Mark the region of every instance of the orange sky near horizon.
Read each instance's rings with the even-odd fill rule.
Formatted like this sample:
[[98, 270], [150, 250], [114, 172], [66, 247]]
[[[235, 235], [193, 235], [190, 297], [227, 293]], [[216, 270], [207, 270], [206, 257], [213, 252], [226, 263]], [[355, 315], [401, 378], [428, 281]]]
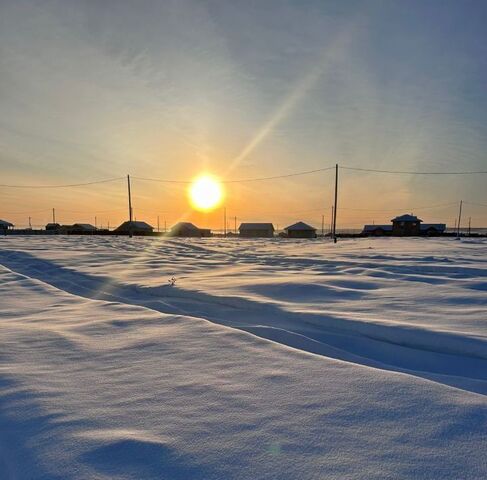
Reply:
[[[264, 221], [271, 222], [280, 229], [300, 219], [320, 229], [323, 214], [326, 232], [329, 228], [334, 189], [334, 170], [301, 176], [245, 183], [223, 183], [225, 194], [224, 202], [212, 211], [200, 212], [191, 207], [187, 191], [189, 185], [150, 182], [131, 178], [133, 211], [135, 219], [147, 221], [157, 229], [157, 216], [163, 231], [165, 221], [168, 229], [178, 221], [190, 221], [203, 228], [223, 230], [224, 208], [227, 216], [227, 229], [233, 230], [236, 216], [238, 225], [243, 221]], [[396, 214], [413, 213], [429, 223], [441, 222], [453, 227], [458, 214], [458, 196], [455, 178], [445, 177], [440, 178], [409, 176], [409, 182], [405, 187], [403, 176], [346, 171], [340, 169], [338, 229], [357, 229], [368, 223], [388, 223]], [[27, 226], [29, 216], [34, 227], [42, 227], [52, 219], [52, 208], [55, 208], [57, 221], [64, 224], [81, 223], [95, 223], [95, 217], [98, 226], [114, 228], [128, 218], [127, 181], [123, 178], [112, 182], [88, 186], [50, 189], [0, 189], [0, 198], [2, 202], [2, 216], [19, 227]], [[484, 208], [466, 203], [463, 209], [464, 226], [471, 216], [474, 226], [483, 226], [482, 221]], [[443, 184], [445, 193], [443, 197], [424, 195], [429, 186], [435, 192], [439, 183]], [[416, 199], [415, 190], [421, 193]]]

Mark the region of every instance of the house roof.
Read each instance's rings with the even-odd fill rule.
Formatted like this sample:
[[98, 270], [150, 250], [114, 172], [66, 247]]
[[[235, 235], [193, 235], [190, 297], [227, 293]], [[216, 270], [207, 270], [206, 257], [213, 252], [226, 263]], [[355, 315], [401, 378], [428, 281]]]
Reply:
[[123, 222], [120, 226], [115, 229], [118, 230], [127, 230], [131, 229], [138, 230], [152, 230], [153, 228], [152, 226], [145, 222], [141, 221], [125, 221], [127, 222]]
[[446, 230], [446, 224], [421, 224], [420, 226], [420, 230], [422, 231], [426, 231], [432, 228], [433, 229], [437, 230], [438, 232], [442, 232]]
[[0, 221], [0, 226], [5, 227], [12, 227], [15, 226], [11, 223], [7, 221], [1, 220]]
[[388, 231], [392, 231], [392, 225], [365, 225], [363, 231], [364, 232], [371, 232], [381, 229], [379, 230]]
[[192, 223], [188, 222], [179, 222], [170, 228], [174, 231], [184, 229], [196, 231], [198, 230], [199, 231], [200, 229]]
[[298, 222], [285, 228], [284, 230], [291, 231], [316, 231], [316, 228], [313, 227], [301, 221]]
[[392, 219], [391, 222], [397, 221], [408, 222], [414, 222], [419, 221], [417, 222], [422, 222], [422, 220], [417, 217], [413, 215], [407, 214], [403, 214], [405, 215], [398, 216]]
[[85, 230], [94, 231], [98, 229], [94, 226], [90, 224], [82, 223], [76, 223], [72, 225], [74, 226], [72, 227], [77, 228]]
[[274, 227], [272, 223], [242, 223], [239, 227], [239, 231], [248, 230], [268, 230], [270, 229], [274, 231]]

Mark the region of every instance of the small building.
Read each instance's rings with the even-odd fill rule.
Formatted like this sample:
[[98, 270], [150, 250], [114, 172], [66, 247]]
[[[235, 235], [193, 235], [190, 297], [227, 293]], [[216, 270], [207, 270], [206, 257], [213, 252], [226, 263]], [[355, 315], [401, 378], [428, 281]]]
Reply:
[[256, 238], [273, 238], [275, 229], [272, 223], [242, 223], [239, 227], [239, 232], [241, 237]]
[[408, 214], [394, 217], [391, 221], [392, 225], [365, 225], [362, 234], [372, 236], [382, 236], [386, 235], [399, 236], [404, 236], [439, 235], [445, 232], [446, 228], [446, 224], [424, 224], [422, 220], [416, 216]]
[[431, 236], [440, 235], [444, 233], [445, 233], [446, 228], [446, 224], [421, 224], [420, 227], [420, 231], [421, 235], [426, 235]]
[[6, 235], [8, 230], [14, 227], [14, 225], [8, 221], [0, 220], [0, 234]]
[[211, 236], [211, 230], [207, 229], [203, 229], [199, 228], [192, 223], [188, 222], [179, 222], [173, 226], [170, 231], [168, 235], [172, 237], [207, 237]]
[[76, 234], [80, 235], [87, 234], [93, 234], [97, 231], [96, 227], [90, 224], [81, 223], [77, 223], [70, 226], [64, 226], [63, 228], [66, 232], [68, 234]]
[[45, 230], [47, 231], [56, 232], [60, 231], [61, 227], [62, 226], [58, 223], [49, 223], [45, 226]]
[[301, 221], [296, 223], [285, 228], [284, 230], [288, 238], [316, 238], [316, 228], [313, 227]]
[[144, 235], [149, 234], [153, 232], [153, 227], [147, 223], [142, 221], [125, 221], [118, 227], [114, 231], [115, 234], [119, 234], [126, 235], [124, 234], [140, 235]]
[[392, 224], [392, 235], [397, 236], [408, 236], [419, 235], [421, 231], [420, 226], [422, 220], [417, 217], [413, 215], [407, 214], [395, 217], [391, 220]]
[[366, 235], [377, 236], [391, 235], [392, 233], [392, 225], [365, 225], [362, 234]]

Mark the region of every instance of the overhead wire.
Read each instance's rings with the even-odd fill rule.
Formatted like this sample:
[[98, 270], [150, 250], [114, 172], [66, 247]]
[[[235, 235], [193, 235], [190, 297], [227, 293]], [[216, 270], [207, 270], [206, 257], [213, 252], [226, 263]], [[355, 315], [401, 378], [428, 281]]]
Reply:
[[99, 180], [89, 182], [70, 184], [45, 185], [24, 185], [4, 184], [0, 184], [0, 187], [5, 188], [18, 188], [35, 189], [39, 188], [42, 189], [49, 188], [47, 189], [60, 188], [64, 188], [86, 186], [112, 182], [122, 180], [126, 177], [116, 177], [112, 178]]
[[[303, 171], [286, 174], [272, 176], [241, 179], [220, 180], [220, 182], [225, 184], [236, 183], [247, 183], [261, 181], [271, 180], [301, 176], [322, 172], [334, 169], [336, 167], [334, 166], [327, 167], [318, 169]], [[154, 182], [164, 183], [183, 184], [191, 184], [193, 180], [181, 180], [163, 179], [142, 177], [132, 176], [131, 178], [135, 180], [147, 181]]]
[[420, 175], [464, 175], [483, 174], [487, 174], [487, 170], [485, 171], [454, 171], [450, 172], [446, 171], [407, 171], [393, 170], [373, 169], [354, 167], [344, 166], [340, 165], [339, 168], [342, 169], [375, 173], [399, 174]]
[[[419, 175], [462, 175], [487, 174], [487, 171], [454, 171], [450, 172], [444, 171], [410, 171], [396, 170], [374, 169], [339, 165], [339, 169], [376, 173], [398, 174]], [[258, 177], [238, 179], [223, 179], [220, 183], [245, 183], [281, 179], [307, 175], [332, 170], [337, 166], [329, 166], [322, 168], [295, 172], [287, 174], [283, 174], [263, 177]], [[1, 188], [51, 188], [63, 188], [87, 186], [125, 180], [126, 176], [117, 177], [86, 182], [67, 184], [43, 185], [2, 184], [0, 184]], [[190, 184], [193, 180], [180, 180], [132, 176], [131, 178], [135, 180], [164, 183], [183, 184]]]

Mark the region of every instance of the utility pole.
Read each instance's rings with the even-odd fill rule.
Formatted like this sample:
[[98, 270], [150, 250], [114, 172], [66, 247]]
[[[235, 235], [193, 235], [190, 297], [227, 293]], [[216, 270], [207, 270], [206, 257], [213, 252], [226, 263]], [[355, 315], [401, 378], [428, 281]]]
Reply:
[[157, 230], [159, 234], [160, 232], [160, 219], [158, 214], [157, 219]]
[[29, 215], [29, 223], [28, 221], [29, 225], [29, 229], [32, 229], [31, 218]]
[[56, 222], [55, 214], [55, 210], [53, 207], [52, 212], [52, 219], [54, 225]]
[[471, 217], [469, 217], [468, 228], [468, 234], [470, 237], [471, 233]]
[[95, 215], [95, 228], [97, 228], [97, 218]]
[[226, 214], [226, 207], [224, 207], [224, 228], [223, 233], [225, 238], [226, 236], [227, 227]]
[[324, 237], [324, 215], [322, 215], [321, 230], [322, 237]]
[[130, 176], [131, 175], [127, 174], [128, 195], [129, 218], [130, 223], [129, 226], [129, 237], [132, 238], [132, 214], [133, 216], [132, 208], [131, 195], [131, 191]]
[[333, 225], [334, 210], [334, 206], [332, 204], [331, 208], [331, 212], [330, 225], [330, 238], [332, 237], [333, 231], [332, 233]]
[[461, 236], [460, 235], [461, 216], [462, 212], [462, 205], [463, 201], [461, 199], [459, 207], [459, 212], [457, 228], [457, 237]]
[[234, 232], [236, 236], [237, 233], [237, 218], [238, 217], [234, 216]]
[[338, 189], [338, 164], [336, 164], [335, 177], [335, 186], [334, 205], [333, 226], [333, 235], [334, 243], [338, 242], [337, 241], [336, 230], [337, 210]]
[[167, 227], [166, 220], [164, 220], [164, 233], [168, 232], [167, 231]]
[[130, 175], [127, 175], [128, 193], [128, 198], [129, 216], [129, 221], [132, 222], [132, 214], [133, 216], [132, 210], [131, 191]]
[[107, 224], [108, 222], [108, 227], [107, 228], [109, 232], [110, 229], [110, 222], [108, 218]]

